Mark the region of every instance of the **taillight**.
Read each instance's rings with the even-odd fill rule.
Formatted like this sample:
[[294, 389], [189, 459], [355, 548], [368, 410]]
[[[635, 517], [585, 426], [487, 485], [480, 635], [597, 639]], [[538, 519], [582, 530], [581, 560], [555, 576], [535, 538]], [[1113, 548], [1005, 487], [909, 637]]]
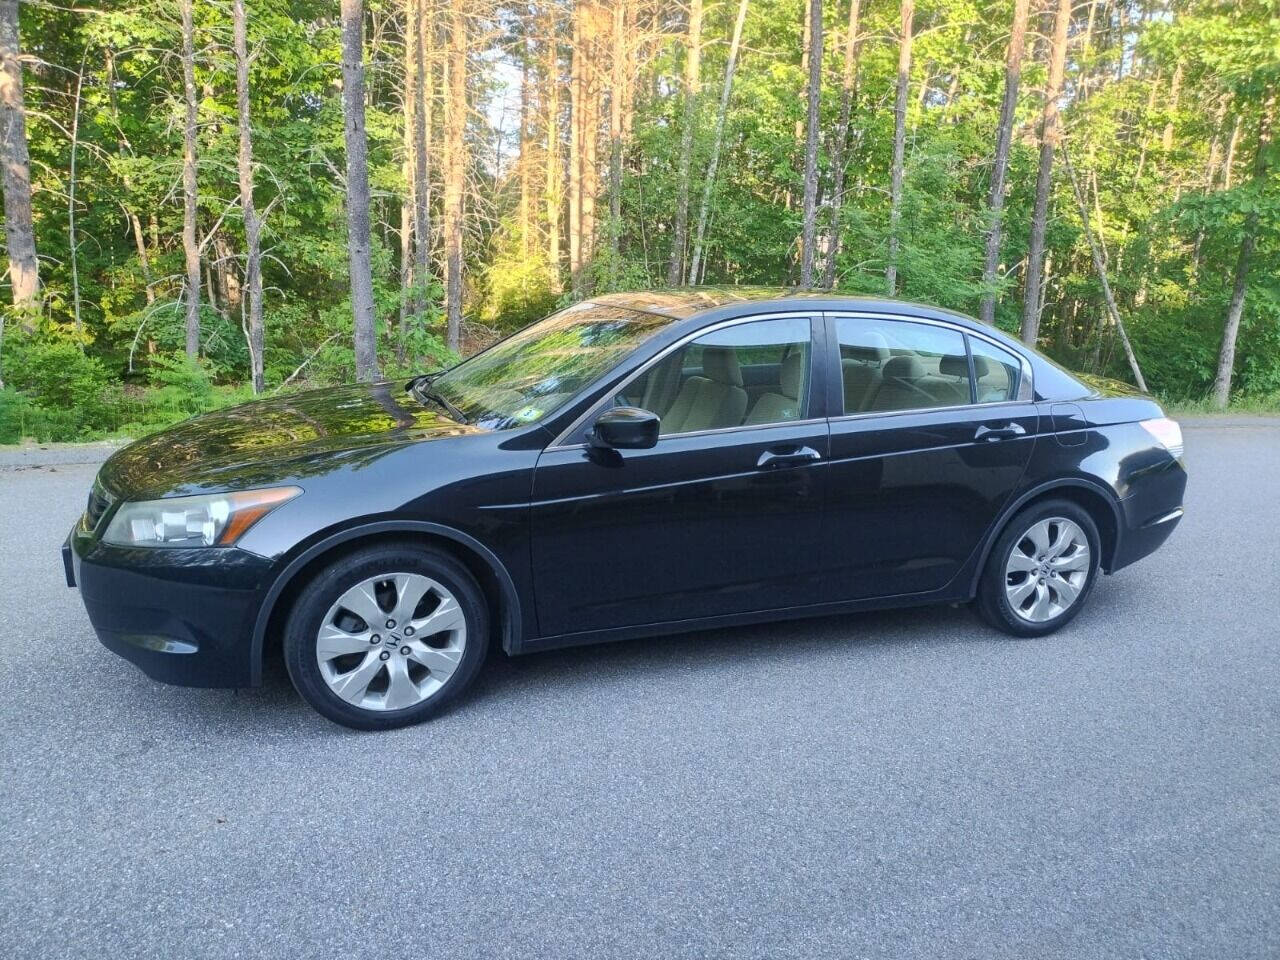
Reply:
[[1162, 446], [1175, 458], [1181, 458], [1184, 451], [1182, 432], [1178, 423], [1171, 418], [1163, 417], [1141, 421], [1140, 425]]

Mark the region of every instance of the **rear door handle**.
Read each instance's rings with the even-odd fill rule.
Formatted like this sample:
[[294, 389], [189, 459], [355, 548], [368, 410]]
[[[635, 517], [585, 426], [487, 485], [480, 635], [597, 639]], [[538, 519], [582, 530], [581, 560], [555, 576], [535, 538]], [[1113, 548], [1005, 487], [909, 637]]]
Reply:
[[991, 442], [1015, 438], [1026, 434], [1026, 429], [1016, 422], [1011, 422], [999, 427], [978, 426], [973, 439], [979, 441]]
[[758, 469], [776, 469], [799, 466], [821, 460], [821, 453], [807, 446], [803, 446], [785, 451], [766, 450], [758, 459], [757, 464]]

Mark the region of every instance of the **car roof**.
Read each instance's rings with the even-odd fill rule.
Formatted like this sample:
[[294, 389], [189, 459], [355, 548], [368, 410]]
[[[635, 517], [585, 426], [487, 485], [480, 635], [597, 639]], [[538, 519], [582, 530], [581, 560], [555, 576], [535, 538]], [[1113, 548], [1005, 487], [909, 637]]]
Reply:
[[771, 287], [725, 286], [721, 287], [694, 287], [606, 294], [589, 298], [591, 303], [670, 317], [677, 320], [696, 320], [704, 322], [778, 311], [851, 311], [944, 319], [962, 324], [976, 330], [998, 332], [994, 328], [971, 317], [935, 306], [890, 298], [868, 296], [838, 291], [813, 291]]

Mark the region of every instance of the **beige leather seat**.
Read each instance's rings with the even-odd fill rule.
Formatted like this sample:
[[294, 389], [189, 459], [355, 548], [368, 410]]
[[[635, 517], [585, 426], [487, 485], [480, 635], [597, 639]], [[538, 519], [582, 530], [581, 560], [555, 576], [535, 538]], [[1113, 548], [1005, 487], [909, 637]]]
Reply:
[[731, 347], [702, 347], [701, 374], [689, 377], [682, 385], [673, 403], [661, 420], [662, 434], [679, 433], [741, 425], [748, 401], [736, 353]]
[[928, 384], [924, 387], [928, 392], [936, 397], [941, 405], [961, 405], [970, 403], [968, 356], [958, 356], [948, 355], [940, 357], [939, 366], [939, 382], [935, 384]]
[[865, 334], [866, 343], [856, 346], [842, 346], [844, 357], [841, 362], [844, 398], [844, 412], [849, 413], [861, 412], [870, 408], [870, 400], [875, 396], [882, 378], [882, 369], [890, 356], [887, 340], [878, 332], [872, 331]]
[[869, 404], [868, 409], [880, 411], [920, 408], [932, 405], [923, 387], [926, 371], [919, 357], [912, 355], [899, 355], [888, 360], [883, 371], [883, 378]]
[[800, 415], [800, 396], [804, 373], [804, 357], [802, 351], [796, 350], [787, 356], [780, 365], [779, 374], [781, 393], [766, 393], [759, 396], [745, 420], [745, 424], [762, 424], [782, 422], [798, 419]]

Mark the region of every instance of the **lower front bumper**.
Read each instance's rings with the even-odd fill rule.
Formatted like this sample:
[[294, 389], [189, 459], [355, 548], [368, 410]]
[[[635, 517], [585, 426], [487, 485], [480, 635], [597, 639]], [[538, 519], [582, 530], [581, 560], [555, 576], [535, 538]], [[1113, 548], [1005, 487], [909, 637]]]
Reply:
[[251, 636], [271, 563], [237, 548], [210, 548], [197, 550], [128, 548], [105, 545], [76, 529], [63, 547], [69, 585], [78, 585], [89, 619], [101, 643], [158, 681], [187, 686], [208, 687], [250, 686], [257, 682], [259, 671], [251, 655]]

